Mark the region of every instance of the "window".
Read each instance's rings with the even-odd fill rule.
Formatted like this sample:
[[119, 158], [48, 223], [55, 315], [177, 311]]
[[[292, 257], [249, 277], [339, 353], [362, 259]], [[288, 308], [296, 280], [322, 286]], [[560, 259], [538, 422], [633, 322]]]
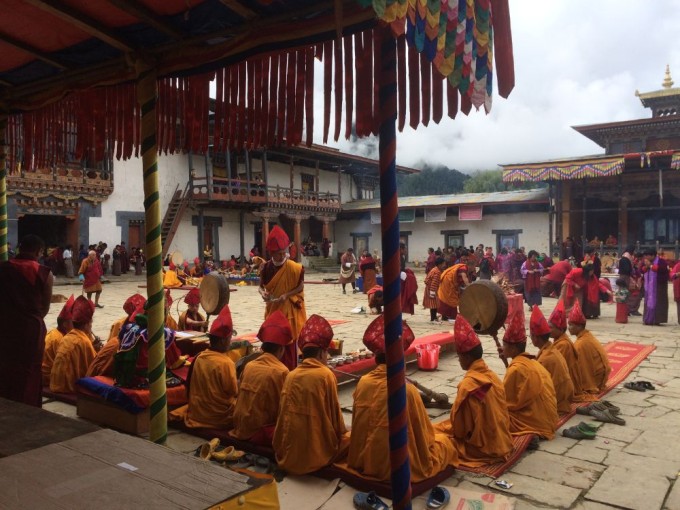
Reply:
[[519, 234], [523, 233], [523, 229], [518, 229], [516, 230], [492, 230], [492, 233], [496, 235], [496, 249], [499, 254], [503, 247], [509, 250], [514, 249], [519, 247]]
[[315, 192], [315, 177], [314, 175], [302, 173], [301, 176], [301, 186], [303, 191], [308, 192]]
[[445, 243], [447, 247], [451, 247], [456, 248], [465, 246], [464, 241], [464, 234], [447, 234], [445, 237]]

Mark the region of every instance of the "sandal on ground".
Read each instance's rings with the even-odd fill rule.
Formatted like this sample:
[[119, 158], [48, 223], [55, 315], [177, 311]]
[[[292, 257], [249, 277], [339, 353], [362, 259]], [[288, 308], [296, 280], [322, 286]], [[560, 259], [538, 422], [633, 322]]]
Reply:
[[199, 452], [198, 456], [204, 460], [210, 460], [216, 448], [219, 446], [220, 442], [219, 438], [214, 438], [208, 442], [207, 442], [200, 446]]
[[426, 505], [428, 509], [437, 509], [445, 507], [450, 501], [450, 494], [448, 490], [443, 487], [436, 486], [432, 489], [428, 497]]
[[592, 403], [589, 407], [588, 405], [589, 414], [592, 416], [592, 410], [603, 411], [601, 412], [607, 411], [614, 416], [618, 415], [621, 411], [617, 408], [615, 409], [610, 405], [612, 404], [608, 405], [601, 401]]
[[624, 384], [624, 388], [637, 391], [644, 392], [648, 389], [647, 388], [639, 382], [635, 381], [636, 382], [627, 382]]
[[372, 491], [367, 493], [359, 492], [354, 495], [353, 502], [355, 509], [360, 510], [389, 510], [388, 505], [384, 502], [377, 496], [375, 492]]
[[651, 382], [647, 381], [640, 381], [636, 382], [641, 386], [648, 390], [653, 390], [657, 389], [655, 387]]
[[234, 462], [239, 460], [246, 453], [236, 449], [232, 446], [228, 446], [223, 448], [217, 447], [213, 453], [211, 458], [219, 462]]
[[620, 414], [620, 408], [614, 404], [608, 401], [604, 400], [599, 402], [605, 405], [610, 411], [612, 414], [616, 415]]
[[585, 415], [590, 415], [590, 404], [582, 406], [576, 408], [575, 410], [576, 414]]
[[595, 420], [607, 423], [611, 423], [624, 426], [626, 422], [621, 418], [612, 414], [608, 409], [604, 411], [596, 409], [591, 409], [591, 415]]
[[237, 469], [247, 468], [251, 466], [255, 463], [255, 455], [246, 453], [232, 466]]
[[595, 434], [599, 429], [601, 425], [594, 424], [585, 422], [580, 422], [577, 426], [579, 430], [580, 430], [587, 433], [591, 433]]
[[577, 440], [588, 439], [595, 439], [595, 433], [588, 433], [582, 430], [578, 426], [574, 426], [569, 428], [564, 429], [562, 435], [565, 437]]

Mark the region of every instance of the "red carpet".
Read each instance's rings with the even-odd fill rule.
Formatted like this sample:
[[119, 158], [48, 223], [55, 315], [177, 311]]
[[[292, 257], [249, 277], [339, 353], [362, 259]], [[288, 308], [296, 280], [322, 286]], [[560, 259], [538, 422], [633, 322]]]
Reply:
[[501, 476], [504, 472], [513, 466], [523, 454], [534, 436], [532, 433], [520, 436], [513, 436], [513, 449], [509, 458], [507, 461], [474, 468], [463, 466], [462, 465], [458, 466], [458, 470], [476, 473], [494, 478]]

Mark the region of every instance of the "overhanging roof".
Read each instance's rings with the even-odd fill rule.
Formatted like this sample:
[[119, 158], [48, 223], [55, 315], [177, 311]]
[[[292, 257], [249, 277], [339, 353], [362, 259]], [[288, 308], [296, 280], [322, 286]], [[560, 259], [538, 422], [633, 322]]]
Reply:
[[640, 133], [644, 131], [648, 134], [652, 134], [656, 131], [663, 129], [674, 129], [680, 131], [680, 115], [674, 115], [672, 116], [667, 116], [606, 123], [572, 126], [573, 129], [590, 139], [605, 149], [608, 139], [607, 135], [612, 135], [626, 133]]

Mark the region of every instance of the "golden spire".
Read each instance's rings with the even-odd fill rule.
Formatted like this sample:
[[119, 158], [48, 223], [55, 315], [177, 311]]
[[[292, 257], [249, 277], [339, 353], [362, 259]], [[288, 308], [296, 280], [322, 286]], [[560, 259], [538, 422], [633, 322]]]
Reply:
[[672, 88], [672, 87], [674, 83], [671, 77], [669, 65], [668, 64], [666, 65], [665, 76], [662, 84], [663, 88], [669, 89]]

